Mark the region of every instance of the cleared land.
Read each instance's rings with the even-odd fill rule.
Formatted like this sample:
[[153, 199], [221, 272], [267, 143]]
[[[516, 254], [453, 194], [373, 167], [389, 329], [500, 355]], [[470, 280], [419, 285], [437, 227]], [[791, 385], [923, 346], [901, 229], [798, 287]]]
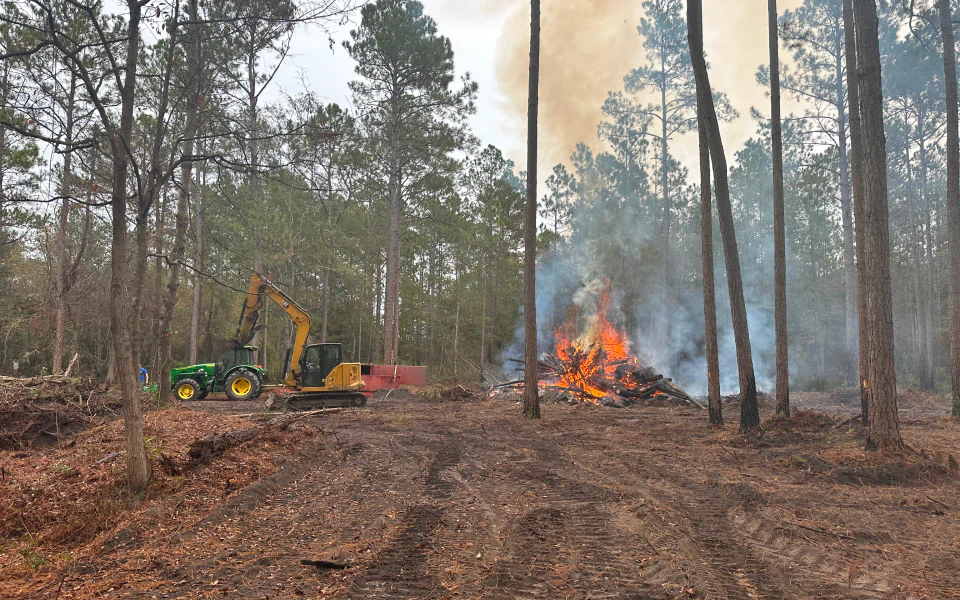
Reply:
[[[702, 411], [668, 405], [617, 409], [588, 406], [546, 405], [542, 424], [522, 421], [512, 401], [455, 393], [436, 399], [397, 391], [365, 408], [313, 416], [275, 427], [204, 465], [191, 465], [185, 450], [196, 435], [241, 428], [266, 418], [225, 414], [252, 408], [211, 401], [147, 414], [147, 433], [168, 461], [147, 501], [130, 508], [115, 487], [122, 473], [122, 455], [103, 465], [96, 461], [122, 446], [116, 422], [81, 435], [68, 447], [0, 452], [5, 472], [0, 498], [5, 503], [40, 497], [20, 525], [10, 510], [3, 512], [0, 596], [31, 598], [155, 597], [184, 598], [930, 598], [960, 598], [960, 503], [953, 454], [960, 426], [946, 418], [939, 400], [905, 392], [904, 436], [917, 452], [891, 459], [861, 452], [862, 435], [841, 395], [800, 395], [797, 400], [822, 412], [800, 412], [792, 422], [765, 421], [765, 435], [747, 441], [732, 428], [711, 432]], [[57, 503], [57, 494], [75, 494], [73, 500]], [[69, 536], [62, 528], [87, 523]], [[732, 420], [737, 407], [725, 406]]]

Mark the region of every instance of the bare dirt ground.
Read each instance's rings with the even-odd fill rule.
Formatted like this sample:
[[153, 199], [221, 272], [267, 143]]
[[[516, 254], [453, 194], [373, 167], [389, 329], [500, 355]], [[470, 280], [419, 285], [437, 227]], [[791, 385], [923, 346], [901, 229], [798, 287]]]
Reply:
[[[797, 396], [798, 404], [816, 406], [820, 412], [800, 412], [792, 422], [765, 421], [765, 435], [751, 441], [735, 434], [735, 423], [711, 432], [701, 410], [668, 406], [617, 408], [546, 405], [542, 423], [522, 421], [514, 404], [504, 399], [443, 401], [400, 392], [361, 408], [306, 418], [295, 427], [233, 450], [204, 470], [179, 476], [183, 490], [168, 488], [176, 478], [162, 479], [163, 493], [72, 548], [35, 539], [38, 553], [65, 552], [34, 571], [24, 555], [5, 549], [0, 558], [0, 596], [30, 598], [665, 598], [854, 598], [927, 599], [960, 598], [960, 504], [954, 450], [960, 426], [945, 417], [942, 402], [907, 397], [902, 432], [915, 451], [896, 458], [863, 453], [863, 438], [846, 405], [831, 396]], [[253, 407], [212, 402], [192, 404], [191, 409], [249, 411]], [[193, 414], [241, 421], [235, 416], [179, 409], [171, 412], [188, 422]], [[726, 406], [728, 420], [736, 422], [736, 406]], [[247, 460], [259, 466], [256, 477], [248, 474]], [[184, 447], [171, 441], [169, 451], [175, 455]]]

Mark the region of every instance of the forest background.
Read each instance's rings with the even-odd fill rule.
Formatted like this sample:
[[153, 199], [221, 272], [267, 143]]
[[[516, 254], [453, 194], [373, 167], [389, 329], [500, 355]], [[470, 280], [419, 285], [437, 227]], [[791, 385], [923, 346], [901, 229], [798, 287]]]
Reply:
[[[148, 4], [136, 57], [138, 89], [130, 103], [128, 210], [122, 221], [132, 240], [124, 250], [130, 292], [131, 353], [154, 373], [163, 372], [166, 340], [173, 365], [212, 360], [221, 340], [232, 335], [250, 268], [267, 270], [314, 315], [316, 340], [342, 342], [348, 360], [425, 364], [434, 380], [500, 378], [504, 357], [520, 357], [523, 172], [477, 128], [485, 90], [463, 74], [449, 41], [419, 3], [382, 0], [360, 11], [352, 2], [285, 3], [235, 0], [221, 3]], [[606, 50], [628, 47], [634, 64], [604, 63], [602, 71], [619, 70], [610, 89], [589, 89], [591, 81], [562, 81], [567, 87], [551, 86], [545, 51], [543, 101], [549, 121], [551, 96], [595, 103], [592, 110], [566, 109], [574, 125], [552, 138], [546, 155], [561, 161], [548, 172], [541, 204], [538, 304], [544, 351], [574, 306], [585, 317], [610, 279], [620, 322], [643, 356], [691, 391], [705, 391], [698, 196], [692, 166], [697, 117], [681, 1], [650, 0], [635, 14], [618, 16], [631, 31]], [[34, 45], [21, 24], [37, 17], [18, 3], [4, 4], [0, 36], [6, 57], [0, 75], [0, 302], [0, 375], [58, 372], [75, 353], [81, 372], [112, 378], [111, 306], [115, 151], [99, 119], [122, 114], [124, 83], [109, 66], [126, 55], [97, 40], [130, 24], [109, 11], [70, 20], [70, 40], [87, 55], [74, 63]], [[783, 71], [789, 331], [792, 385], [798, 392], [850, 385], [856, 382], [856, 298], [841, 1], [807, 0], [780, 17]], [[900, 385], [947, 389], [949, 373], [943, 86], [935, 23], [913, 18], [896, 3], [880, 6], [881, 42], [887, 142], [896, 358]], [[742, 90], [722, 90], [724, 79], [714, 78], [723, 115], [748, 138], [731, 159], [730, 185], [759, 386], [768, 390], [773, 382], [772, 166], [766, 105], [741, 106]], [[329, 41], [354, 71], [332, 73], [348, 79], [349, 98], [333, 105], [290, 70], [297, 39]], [[737, 392], [736, 365], [719, 241], [715, 248], [723, 392]], [[260, 361], [275, 374], [292, 332], [282, 312], [267, 311]], [[753, 68], [758, 86], [767, 86], [764, 53]], [[501, 43], [497, 61], [510, 60], [510, 45]], [[598, 114], [598, 121], [583, 127], [583, 115]], [[521, 78], [527, 61], [515, 59]], [[500, 87], [509, 102], [513, 87]]]

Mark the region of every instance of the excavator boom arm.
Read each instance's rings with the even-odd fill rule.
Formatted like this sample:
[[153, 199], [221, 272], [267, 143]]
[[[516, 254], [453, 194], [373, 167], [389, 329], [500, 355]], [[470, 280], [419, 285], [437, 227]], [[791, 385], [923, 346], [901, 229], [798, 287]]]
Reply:
[[254, 272], [251, 277], [239, 323], [236, 338], [240, 346], [245, 345], [251, 341], [255, 334], [260, 311], [263, 305], [262, 297], [268, 297], [285, 310], [294, 324], [296, 331], [293, 349], [290, 359], [290, 366], [283, 382], [290, 387], [295, 387], [300, 376], [299, 365], [302, 353], [310, 331], [311, 322], [309, 314], [298, 304], [264, 275]]

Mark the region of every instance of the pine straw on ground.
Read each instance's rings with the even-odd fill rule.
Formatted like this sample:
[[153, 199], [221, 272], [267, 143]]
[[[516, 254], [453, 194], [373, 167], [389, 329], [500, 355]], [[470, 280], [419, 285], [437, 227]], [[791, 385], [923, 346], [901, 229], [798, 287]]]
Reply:
[[[851, 414], [858, 413], [860, 409], [860, 393], [858, 388], [842, 388], [832, 392], [804, 392], [791, 394], [791, 402], [794, 407], [800, 409], [809, 409], [832, 414]], [[928, 390], [903, 389], [898, 391], [898, 407], [902, 419], [917, 416], [944, 416], [950, 414], [951, 406], [949, 396]]]
[[159, 533], [169, 529], [188, 527], [241, 489], [276, 470], [278, 457], [296, 454], [298, 444], [315, 436], [315, 428], [299, 424], [267, 429], [252, 441], [231, 449], [209, 465], [194, 466], [187, 453], [192, 441], [210, 434], [252, 426], [252, 422], [239, 416], [171, 408], [144, 414], [145, 441], [154, 466], [154, 477], [144, 498], [131, 498], [125, 488], [125, 456], [122, 420], [116, 420], [79, 433], [76, 438], [57, 447], [0, 451], [0, 597], [16, 597], [24, 584], [53, 576], [58, 568], [93, 551], [118, 532], [151, 524]]
[[[30, 546], [30, 534], [21, 534], [0, 558], [0, 597], [84, 599], [117, 596], [330, 598], [637, 597], [657, 599], [773, 598], [934, 599], [960, 597], [958, 477], [950, 458], [956, 447], [958, 424], [942, 415], [902, 418], [904, 438], [912, 448], [898, 456], [863, 451], [864, 436], [852, 412], [824, 399], [822, 411], [797, 410], [791, 420], [764, 419], [762, 436], [737, 434], [738, 406], [725, 403], [726, 428], [709, 428], [704, 411], [672, 406], [621, 409], [557, 404], [543, 406], [543, 421], [524, 421], [511, 400], [465, 401], [457, 389], [430, 399], [401, 390], [371, 401], [369, 409], [335, 413], [301, 422], [302, 429], [263, 435], [208, 467], [160, 478], [142, 507], [120, 506], [102, 529], [82, 542]], [[164, 410], [170, 422], [148, 421], [148, 434], [180, 465], [195, 434], [250, 425], [241, 417]], [[22, 466], [22, 473], [44, 472], [45, 489], [71, 479], [51, 476], [64, 448], [45, 455], [45, 467]], [[290, 459], [277, 474], [291, 476], [267, 490], [247, 468], [254, 464], [261, 479], [284, 455]], [[121, 430], [113, 428], [111, 441], [85, 454], [86, 465], [118, 447]], [[331, 445], [315, 455], [299, 446], [313, 425], [326, 431], [308, 446]], [[32, 571], [33, 547], [47, 563]], [[123, 471], [116, 464], [110, 474], [115, 490]], [[310, 563], [335, 563], [348, 568], [324, 568]]]

